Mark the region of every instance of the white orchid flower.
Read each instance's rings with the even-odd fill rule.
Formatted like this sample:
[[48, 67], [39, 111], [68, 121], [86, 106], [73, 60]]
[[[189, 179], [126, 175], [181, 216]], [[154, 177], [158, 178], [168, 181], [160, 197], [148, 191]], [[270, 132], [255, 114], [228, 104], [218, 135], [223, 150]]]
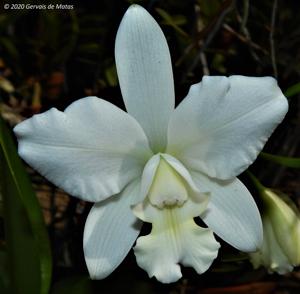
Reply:
[[[122, 21], [116, 39], [115, 53], [118, 76], [127, 113], [108, 102], [96, 97], [87, 97], [74, 102], [63, 112], [53, 108], [21, 123], [14, 129], [19, 141], [19, 154], [28, 163], [48, 179], [72, 195], [84, 200], [96, 202], [90, 212], [86, 222], [84, 234], [84, 253], [90, 276], [94, 279], [104, 279], [122, 262], [137, 238], [142, 224], [141, 220], [153, 224], [150, 235], [139, 237], [134, 249], [138, 265], [164, 283], [174, 282], [181, 277], [180, 264], [192, 267], [200, 274], [207, 270], [218, 254], [219, 243], [214, 239], [213, 232], [234, 247], [243, 251], [254, 251], [261, 246], [262, 238], [262, 223], [256, 204], [247, 189], [236, 177], [253, 162], [276, 126], [281, 122], [287, 111], [288, 103], [272, 77], [257, 78], [240, 76], [222, 77], [204, 77], [201, 82], [192, 86], [187, 96], [178, 107], [174, 110], [174, 87], [171, 61], [167, 43], [159, 26], [146, 10], [136, 4], [128, 9]], [[209, 228], [201, 228], [192, 220], [199, 215]]]

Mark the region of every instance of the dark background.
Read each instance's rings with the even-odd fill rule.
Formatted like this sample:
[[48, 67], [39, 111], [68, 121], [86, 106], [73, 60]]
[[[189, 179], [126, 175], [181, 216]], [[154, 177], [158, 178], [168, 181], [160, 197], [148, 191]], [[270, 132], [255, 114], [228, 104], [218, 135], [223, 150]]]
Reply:
[[[223, 75], [275, 76], [284, 93], [300, 81], [300, 1], [292, 0], [233, 1], [229, 0], [145, 1], [104, 0], [100, 1], [70, 1], [65, 4], [73, 5], [73, 9], [55, 10], [4, 10], [2, 4], [0, 8], [0, 72], [2, 77], [11, 82], [14, 89], [12, 94], [0, 88], [1, 114], [11, 126], [25, 118], [54, 106], [62, 110], [74, 100], [91, 95], [96, 95], [124, 108], [118, 84], [114, 61], [114, 41], [121, 18], [131, 3], [138, 3], [147, 9], [159, 23], [166, 36], [172, 57], [177, 104], [183, 99], [191, 85], [199, 82], [204, 74]], [[86, 290], [82, 293], [271, 293], [298, 293], [300, 273], [296, 271], [286, 276], [268, 275], [265, 269], [253, 270], [245, 255], [241, 254], [224, 244], [216, 261], [208, 272], [200, 276], [190, 269], [182, 268], [184, 278], [175, 284], [163, 285], [149, 279], [144, 271], [137, 266], [132, 251], [118, 269], [107, 280], [91, 283], [88, 279], [82, 248], [82, 235], [85, 220], [91, 205], [71, 197], [52, 185], [28, 168], [43, 210], [51, 242], [54, 263], [53, 282], [55, 292], [65, 282]], [[299, 157], [300, 122], [299, 117], [299, 95], [289, 95], [290, 111], [265, 148], [269, 153]], [[287, 194], [299, 205], [299, 171], [285, 168], [259, 159], [250, 169], [266, 186], [279, 189]], [[240, 177], [255, 196], [256, 192], [246, 175]], [[42, 4], [33, 0], [21, 3]], [[42, 3], [45, 4], [65, 3], [56, 1]], [[144, 233], [150, 229], [145, 226]]]

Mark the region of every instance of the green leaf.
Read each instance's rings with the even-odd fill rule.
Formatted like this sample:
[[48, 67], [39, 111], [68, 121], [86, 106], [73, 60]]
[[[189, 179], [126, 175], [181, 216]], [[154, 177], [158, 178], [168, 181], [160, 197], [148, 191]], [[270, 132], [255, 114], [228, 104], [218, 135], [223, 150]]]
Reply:
[[1, 246], [0, 249], [0, 293], [7, 294], [9, 293], [10, 277], [9, 278], [8, 265], [8, 258], [6, 248]]
[[10, 293], [19, 294], [47, 294], [49, 289], [51, 278], [52, 265], [50, 245], [40, 206], [34, 192], [29, 179], [20, 159], [17, 154], [14, 142], [10, 133], [3, 120], [0, 117], [0, 158], [1, 174], [0, 183], [4, 206], [4, 214], [5, 234], [9, 263], [9, 269], [11, 281], [11, 288]]
[[256, 188], [259, 192], [261, 192], [265, 190], [266, 188], [266, 187], [262, 185], [262, 184], [256, 176], [255, 176], [248, 170], [250, 169], [246, 170], [246, 173], [249, 177]]
[[264, 159], [281, 165], [284, 166], [292, 168], [300, 168], [300, 158], [298, 157], [289, 157], [274, 155], [263, 152], [261, 152], [259, 156]]
[[116, 68], [115, 65], [113, 65], [109, 67], [105, 70], [105, 76], [107, 80], [109, 86], [113, 87], [118, 85], [118, 81]]
[[1, 191], [1, 185], [0, 188], [0, 217], [3, 217], [4, 209], [3, 199]]
[[290, 87], [286, 90], [284, 94], [286, 97], [290, 97], [296, 95], [300, 93], [300, 83], [296, 83], [296, 84]]

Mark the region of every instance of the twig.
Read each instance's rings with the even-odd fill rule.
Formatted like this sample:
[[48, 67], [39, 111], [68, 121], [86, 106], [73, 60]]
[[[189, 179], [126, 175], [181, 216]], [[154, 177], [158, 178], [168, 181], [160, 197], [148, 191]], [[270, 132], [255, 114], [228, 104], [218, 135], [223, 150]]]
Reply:
[[198, 63], [201, 58], [202, 53], [208, 46], [219, 30], [226, 16], [233, 8], [233, 6], [234, 0], [225, 0], [218, 14], [214, 19], [197, 37], [197, 42], [193, 44], [193, 46], [190, 50], [196, 45], [197, 45], [200, 39], [204, 36], [206, 36], [201, 47], [198, 52], [197, 56], [194, 58], [194, 62], [191, 64], [186, 73], [187, 74], [183, 76], [183, 80], [185, 79], [188, 74], [194, 70]]
[[206, 56], [204, 52], [200, 52], [200, 60], [202, 65], [203, 75], [210, 75], [210, 71], [209, 70]]
[[248, 20], [249, 12], [249, 0], [244, 0], [243, 3], [244, 4], [243, 7], [243, 15], [241, 23], [241, 32], [242, 30], [245, 34], [249, 35], [248, 29], [247, 29], [246, 25]]
[[270, 42], [271, 58], [273, 70], [274, 75], [276, 78], [278, 77], [278, 73], [277, 68], [275, 51], [274, 36], [275, 21], [276, 17], [277, 7], [277, 0], [274, 0], [273, 4], [271, 20], [270, 34], [269, 37]]
[[234, 2], [234, 0], [226, 0], [222, 5], [222, 6], [216, 15], [210, 22], [201, 32], [197, 32], [196, 36], [195, 37], [195, 41], [187, 46], [184, 51], [183, 55], [175, 62], [176, 66], [179, 66], [188, 55], [194, 48], [198, 46], [199, 39], [200, 40], [206, 40], [204, 45], [202, 45], [202, 51], [205, 50], [208, 44], [217, 32], [216, 28], [216, 24], [221, 17], [223, 20], [224, 12], [224, 10], [226, 15], [228, 13], [227, 9], [231, 10]]
[[244, 0], [243, 3], [243, 14], [242, 19], [237, 10], [237, 18], [240, 23], [240, 29], [245, 36], [245, 44], [246, 42], [250, 46], [249, 51], [250, 49], [250, 53], [254, 59], [255, 60], [258, 62], [260, 62], [258, 55], [250, 48], [254, 46], [251, 46], [252, 40], [250, 33], [246, 26], [247, 24], [249, 13], [249, 0]]
[[[200, 33], [204, 26], [200, 15], [200, 6], [196, 4], [195, 6], [196, 22], [197, 32]], [[202, 66], [203, 74], [206, 75], [210, 75], [210, 72], [208, 67], [206, 55], [203, 50], [200, 53], [200, 59]], [[203, 41], [199, 39], [198, 44], [200, 50], [203, 45]]]
[[241, 41], [248, 44], [250, 46], [254, 49], [255, 49], [262, 52], [267, 55], [268, 53], [268, 51], [263, 48], [256, 43], [248, 39], [247, 38], [247, 37], [242, 35], [237, 32], [231, 27], [227, 24], [223, 24], [223, 28], [235, 36]]

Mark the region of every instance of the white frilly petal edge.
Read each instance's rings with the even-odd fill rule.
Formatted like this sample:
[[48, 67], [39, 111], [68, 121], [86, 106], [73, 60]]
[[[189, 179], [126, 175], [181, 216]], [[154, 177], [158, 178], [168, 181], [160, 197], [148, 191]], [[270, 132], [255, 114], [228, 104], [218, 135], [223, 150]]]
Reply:
[[223, 181], [210, 178], [200, 173], [192, 172], [191, 174], [197, 186], [200, 188], [204, 185], [210, 192], [210, 199], [206, 211], [200, 216], [210, 229], [211, 229], [222, 239], [234, 247], [245, 252], [253, 252], [257, 250], [261, 247], [263, 240], [263, 234], [262, 223], [259, 211], [255, 202], [252, 196], [245, 186], [237, 179], [229, 181]]
[[152, 16], [142, 7], [135, 4], [128, 9], [123, 18], [117, 33], [115, 48], [115, 54], [118, 76], [123, 97], [128, 113], [132, 115], [140, 123], [149, 139], [150, 145], [154, 152], [164, 151], [166, 145], [168, 121], [171, 114], [174, 109], [175, 101], [174, 86], [171, 60], [168, 46], [163, 33], [159, 26]]
[[25, 161], [49, 180], [70, 194], [84, 200], [96, 202], [118, 193], [131, 181], [142, 173], [143, 166], [152, 153], [149, 147], [147, 139], [142, 129], [136, 121], [128, 114], [112, 104], [97, 97], [88, 97], [75, 101], [63, 112], [53, 108], [44, 113], [36, 115], [17, 125], [14, 130], [19, 142], [19, 154]]
[[171, 115], [168, 131], [168, 146], [166, 152], [177, 158], [189, 169], [205, 173], [211, 177], [225, 180], [233, 178], [242, 172], [254, 161], [275, 128], [283, 119], [288, 109], [288, 103], [278, 86], [276, 80], [270, 77], [256, 77], [234, 76], [227, 77], [217, 76], [204, 76], [202, 82], [192, 86], [187, 96]]
[[121, 193], [93, 206], [86, 221], [84, 232], [84, 254], [89, 273], [92, 279], [102, 279], [106, 277], [114, 271], [124, 259], [132, 247], [140, 231], [142, 222], [134, 216], [131, 210], [131, 205], [137, 202], [139, 198], [140, 185], [139, 180], [135, 180], [124, 189]]
[[193, 217], [197, 216], [205, 209], [206, 205], [188, 200], [183, 206], [178, 207], [159, 209], [153, 206], [146, 200], [145, 202], [137, 205], [132, 209], [135, 215], [144, 221], [152, 223], [152, 230], [150, 234], [146, 236], [139, 237], [134, 248], [134, 251], [138, 265], [146, 271], [150, 277], [156, 277], [157, 280], [163, 283], [169, 283], [176, 282], [182, 276], [179, 264], [194, 268], [198, 274], [205, 272], [210, 266], [217, 256], [220, 245], [215, 239], [213, 233], [210, 229], [202, 228], [195, 224]]

